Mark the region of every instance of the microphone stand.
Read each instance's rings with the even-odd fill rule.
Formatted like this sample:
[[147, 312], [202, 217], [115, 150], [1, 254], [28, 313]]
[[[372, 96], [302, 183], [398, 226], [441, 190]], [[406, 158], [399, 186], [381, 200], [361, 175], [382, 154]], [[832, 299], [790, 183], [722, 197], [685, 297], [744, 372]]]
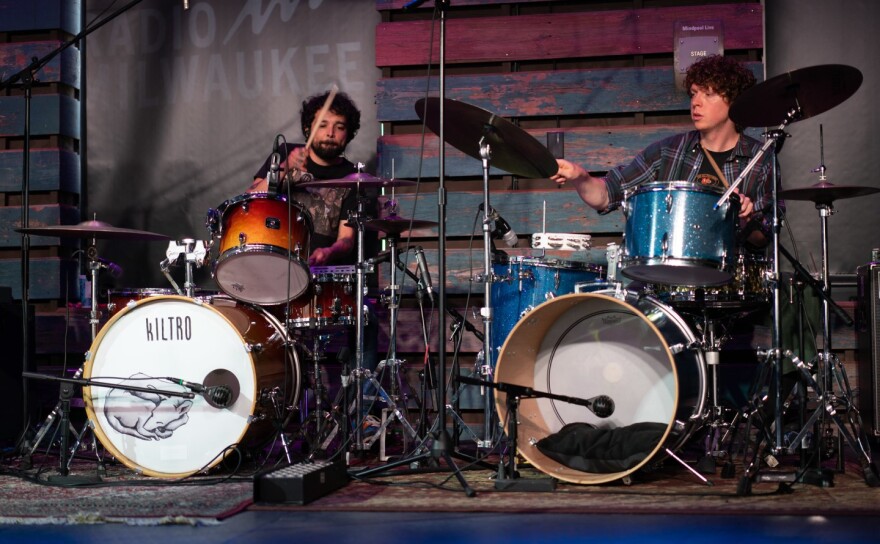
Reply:
[[[52, 376], [24, 371], [21, 376], [25, 379], [35, 379], [52, 381], [61, 383], [60, 405], [56, 409], [60, 414], [60, 424], [61, 434], [59, 472], [67, 484], [72, 483], [66, 480], [69, 475], [70, 470], [69, 466], [73, 458], [69, 446], [68, 430], [70, 426], [70, 402], [72, 398], [74, 385], [102, 387], [141, 392], [191, 399], [195, 397], [194, 393], [141, 387], [132, 385], [116, 384], [81, 378], [77, 377], [69, 378]], [[100, 482], [100, 477], [77, 480], [77, 483], [95, 483]], [[82, 434], [77, 436], [77, 441], [73, 448], [75, 450], [82, 438]]]
[[[21, 229], [29, 229], [30, 156], [32, 93], [33, 85], [36, 81], [36, 74], [53, 59], [65, 50], [141, 2], [143, 0], [132, 0], [97, 23], [92, 25], [41, 58], [33, 57], [29, 65], [0, 83], [0, 91], [18, 84], [25, 90], [22, 183]], [[22, 375], [30, 369], [30, 334], [29, 330], [30, 314], [29, 304], [30, 252], [30, 235], [23, 232], [21, 236], [21, 276], [22, 330]], [[23, 381], [22, 385], [23, 419], [23, 428], [26, 429], [28, 421], [28, 402], [27, 388]], [[92, 304], [97, 304], [97, 300], [93, 297]]]

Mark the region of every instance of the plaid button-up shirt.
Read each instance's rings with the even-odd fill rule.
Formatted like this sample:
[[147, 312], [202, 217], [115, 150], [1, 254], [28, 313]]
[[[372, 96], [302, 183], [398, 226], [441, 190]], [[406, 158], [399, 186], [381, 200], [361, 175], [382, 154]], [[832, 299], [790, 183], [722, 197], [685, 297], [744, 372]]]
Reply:
[[[610, 204], [602, 213], [607, 213], [618, 208], [626, 193], [632, 192], [641, 184], [654, 181], [686, 181], [695, 183], [705, 157], [701, 149], [699, 132], [695, 130], [663, 139], [650, 145], [637, 155], [631, 163], [611, 169], [605, 177]], [[773, 149], [765, 153], [745, 178], [739, 188], [740, 192], [750, 197], [754, 203], [755, 211], [745, 231], [759, 228], [768, 238], [771, 234], [772, 224], [772, 187], [770, 183], [773, 170]], [[760, 142], [741, 133], [739, 141], [731, 154], [721, 167], [729, 183], [733, 183], [762, 146]], [[781, 179], [777, 165], [777, 179]], [[784, 210], [784, 205], [780, 200], [780, 208]]]

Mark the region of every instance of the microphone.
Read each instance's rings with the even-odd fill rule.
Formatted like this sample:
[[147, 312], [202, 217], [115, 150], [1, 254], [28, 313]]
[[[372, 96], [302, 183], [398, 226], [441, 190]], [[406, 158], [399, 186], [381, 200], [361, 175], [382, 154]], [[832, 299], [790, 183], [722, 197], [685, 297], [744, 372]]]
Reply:
[[[509, 224], [495, 209], [490, 206], [488, 217], [495, 223], [495, 227], [491, 234], [493, 238], [503, 240], [508, 247], [515, 247], [518, 241], [518, 237], [516, 233]], [[484, 209], [483, 204], [480, 204], [479, 208], [482, 212]]]
[[208, 373], [202, 383], [190, 382], [181, 379], [173, 378], [168, 378], [171, 382], [184, 386], [203, 397], [209, 405], [219, 409], [228, 408], [233, 405], [239, 396], [240, 386], [238, 380], [231, 371], [223, 369], [217, 369]]
[[597, 417], [604, 418], [610, 417], [614, 413], [615, 407], [614, 401], [608, 395], [600, 395], [588, 400], [589, 404], [589, 408]]
[[429, 299], [433, 301], [433, 290], [430, 276], [423, 249], [421, 246], [416, 246], [415, 250], [418, 267], [424, 286], [426, 292], [427, 292]]
[[123, 268], [119, 265], [113, 262], [103, 258], [97, 257], [95, 260], [100, 263], [102, 268], [106, 269], [113, 278], [118, 278], [122, 276], [124, 272]]
[[279, 182], [279, 174], [281, 158], [279, 151], [279, 135], [275, 137], [273, 144], [273, 150], [271, 155], [269, 171], [267, 176], [268, 192], [271, 193], [277, 193]]

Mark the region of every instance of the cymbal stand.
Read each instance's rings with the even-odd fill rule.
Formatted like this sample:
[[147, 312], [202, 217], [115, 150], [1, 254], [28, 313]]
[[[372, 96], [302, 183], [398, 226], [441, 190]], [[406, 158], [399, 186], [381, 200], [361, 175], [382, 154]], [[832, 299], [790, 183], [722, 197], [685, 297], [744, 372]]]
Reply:
[[[400, 286], [397, 272], [398, 266], [403, 266], [400, 262], [396, 234], [389, 233], [386, 239], [388, 245], [391, 264], [390, 269], [390, 280], [388, 302], [390, 326], [389, 333], [389, 346], [386, 358], [378, 363], [376, 374], [380, 375], [384, 366], [390, 370], [390, 394], [384, 390], [376, 376], [365, 370], [364, 375], [368, 382], [372, 385], [374, 392], [374, 401], [382, 399], [387, 407], [382, 411], [387, 411], [389, 417], [383, 417], [381, 424], [374, 435], [364, 440], [364, 449], [369, 449], [378, 439], [383, 438], [389, 425], [396, 419], [413, 440], [418, 441], [418, 435], [397, 403], [404, 398], [403, 409], [406, 410], [406, 401], [402, 394], [401, 367], [404, 361], [397, 358], [396, 345], [398, 316], [400, 300]], [[384, 456], [384, 452], [380, 452], [380, 458]], [[379, 460], [385, 461], [387, 457]]]
[[[853, 401], [853, 395], [845, 368], [836, 355], [831, 352], [831, 290], [829, 270], [828, 219], [834, 213], [833, 204], [829, 202], [817, 202], [816, 207], [821, 219], [823, 273], [822, 298], [823, 305], [822, 320], [823, 349], [809, 366], [805, 364], [789, 350], [785, 354], [796, 366], [806, 384], [812, 388], [818, 398], [819, 404], [797, 436], [791, 440], [792, 447], [796, 447], [817, 422], [823, 430], [829, 418], [836, 426], [839, 434], [854, 451], [863, 470], [866, 482], [872, 487], [880, 487], [880, 478], [876, 467], [873, 463], [867, 435], [862, 429], [861, 417]], [[824, 434], [815, 438], [816, 445], [822, 446]], [[825, 166], [820, 165], [820, 179], [824, 180]], [[842, 421], [840, 411], [846, 420]]]
[[317, 333], [313, 336], [313, 344], [310, 355], [313, 363], [312, 378], [312, 388], [314, 400], [314, 411], [308, 412], [308, 398], [303, 399], [301, 413], [305, 413], [306, 417], [302, 419], [298, 436], [308, 445], [307, 459], [311, 461], [318, 457], [324, 458], [336, 453], [333, 448], [333, 444], [341, 444], [341, 440], [337, 440], [343, 427], [341, 412], [345, 409], [341, 408], [346, 388], [343, 383], [332, 405], [326, 407], [327, 397], [323, 382], [323, 371], [321, 363], [325, 355], [324, 348], [330, 339], [330, 335]]
[[[48, 433], [54, 426], [55, 419], [59, 419], [60, 445], [60, 460], [59, 473], [65, 477], [69, 475], [69, 466], [73, 456], [68, 457], [69, 453], [69, 437], [71, 432], [76, 439], [72, 451], [76, 451], [92, 424], [91, 420], [87, 421], [82, 431], [78, 433], [70, 421], [70, 402], [73, 396], [73, 388], [75, 382], [59, 380], [59, 401], [47, 417], [34, 438], [30, 448], [26, 453], [28, 459], [27, 464]], [[100, 269], [109, 266], [100, 260], [96, 244], [96, 237], [92, 237], [90, 244], [86, 252], [90, 274], [90, 288], [91, 306], [89, 314], [90, 331], [93, 344], [96, 339], [101, 316], [98, 301], [98, 281]], [[71, 380], [78, 380], [82, 378], [84, 363], [74, 373]], [[101, 463], [99, 458], [99, 473]]]

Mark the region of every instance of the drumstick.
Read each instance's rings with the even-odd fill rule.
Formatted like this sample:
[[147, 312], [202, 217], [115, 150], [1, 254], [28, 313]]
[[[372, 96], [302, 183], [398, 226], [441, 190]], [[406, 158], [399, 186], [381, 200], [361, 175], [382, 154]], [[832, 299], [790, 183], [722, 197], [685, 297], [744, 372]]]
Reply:
[[[323, 105], [316, 118], [314, 126], [319, 127], [323, 119], [330, 107], [338, 91], [338, 87], [334, 84], [333, 84]], [[315, 134], [315, 132], [310, 129], [309, 135], [305, 145], [306, 150], [308, 150], [311, 144]]]

